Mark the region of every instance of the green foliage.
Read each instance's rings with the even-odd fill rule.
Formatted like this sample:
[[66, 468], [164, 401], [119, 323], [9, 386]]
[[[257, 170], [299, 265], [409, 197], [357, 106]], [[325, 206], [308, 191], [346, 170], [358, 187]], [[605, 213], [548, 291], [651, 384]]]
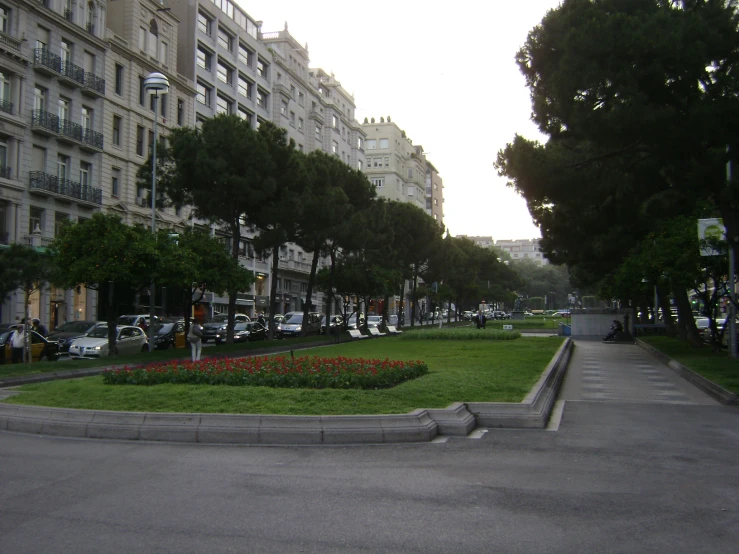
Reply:
[[534, 310], [544, 310], [544, 298], [540, 297], [530, 297], [527, 301], [528, 308]]
[[411, 332], [405, 332], [399, 337], [403, 340], [514, 340], [521, 337], [521, 333], [516, 331], [499, 330], [489, 329], [474, 329], [467, 327], [463, 328], [437, 328], [423, 329]]
[[13, 243], [6, 249], [0, 251], [0, 300], [4, 299], [9, 293], [17, 289], [23, 289], [27, 296], [53, 278], [53, 267], [49, 256], [41, 253], [35, 248]]

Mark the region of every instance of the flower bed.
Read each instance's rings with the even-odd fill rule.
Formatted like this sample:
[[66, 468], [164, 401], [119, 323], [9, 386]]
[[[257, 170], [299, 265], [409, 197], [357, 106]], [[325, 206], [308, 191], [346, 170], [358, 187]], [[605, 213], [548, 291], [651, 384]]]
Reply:
[[422, 361], [399, 361], [338, 357], [334, 358], [304, 357], [289, 359], [283, 356], [265, 357], [209, 359], [197, 362], [174, 361], [132, 368], [126, 368], [103, 372], [103, 379], [106, 384], [154, 385], [166, 383], [176, 383], [243, 386], [262, 386], [288, 388], [310, 388], [371, 389], [390, 388], [400, 383], [428, 374], [428, 366]]

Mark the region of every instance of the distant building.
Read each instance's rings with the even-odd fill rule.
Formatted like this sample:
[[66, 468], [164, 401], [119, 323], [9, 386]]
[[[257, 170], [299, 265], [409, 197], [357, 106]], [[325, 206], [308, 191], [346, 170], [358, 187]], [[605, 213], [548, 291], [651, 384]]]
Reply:
[[496, 240], [494, 246], [504, 252], [508, 253], [513, 260], [518, 260], [527, 259], [542, 265], [549, 263], [542, 253], [539, 245], [540, 239], [516, 239], [512, 240]]
[[366, 134], [364, 149], [366, 157], [366, 167], [364, 171], [374, 186], [379, 197], [412, 204], [422, 209], [443, 225], [443, 182], [438, 171], [427, 158], [422, 146], [413, 144], [404, 131], [388, 117], [380, 117], [379, 122], [365, 118], [362, 128]]
[[477, 245], [485, 248], [489, 248], [494, 246], [494, 241], [492, 236], [478, 236], [456, 235], [460, 238], [466, 238], [470, 240]]

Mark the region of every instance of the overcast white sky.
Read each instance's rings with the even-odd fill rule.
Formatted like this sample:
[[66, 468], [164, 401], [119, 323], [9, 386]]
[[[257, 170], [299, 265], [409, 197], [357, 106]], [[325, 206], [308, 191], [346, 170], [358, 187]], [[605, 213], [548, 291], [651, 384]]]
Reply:
[[518, 133], [532, 139], [544, 140], [531, 120], [529, 92], [513, 58], [524, 43], [528, 33], [559, 0], [459, 0], [447, 3], [410, 0], [377, 0], [362, 4], [341, 0], [264, 2], [256, 0], [237, 0], [252, 18], [263, 21], [263, 32], [282, 30], [286, 21], [290, 33], [303, 45], [307, 41], [312, 65], [333, 73], [347, 91], [354, 94], [358, 120], [389, 115], [415, 144], [421, 144], [445, 182], [445, 222], [452, 235], [492, 235], [494, 239], [540, 238], [539, 229], [533, 225], [525, 203], [497, 174], [493, 166], [498, 152]]

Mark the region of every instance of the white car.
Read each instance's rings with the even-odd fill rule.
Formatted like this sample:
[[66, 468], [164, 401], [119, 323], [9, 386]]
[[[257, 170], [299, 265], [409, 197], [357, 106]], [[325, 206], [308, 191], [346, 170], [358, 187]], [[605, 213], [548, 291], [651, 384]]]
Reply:
[[[107, 356], [109, 352], [108, 341], [108, 330], [107, 326], [97, 326], [86, 335], [75, 340], [69, 348], [69, 355], [72, 357], [98, 357]], [[117, 330], [116, 343], [119, 355], [125, 355], [138, 353], [148, 349], [148, 344], [146, 335], [141, 328], [133, 326], [118, 326]]]
[[367, 316], [367, 327], [373, 327], [377, 328], [382, 322], [382, 316], [381, 316], [369, 315], [371, 316]]

